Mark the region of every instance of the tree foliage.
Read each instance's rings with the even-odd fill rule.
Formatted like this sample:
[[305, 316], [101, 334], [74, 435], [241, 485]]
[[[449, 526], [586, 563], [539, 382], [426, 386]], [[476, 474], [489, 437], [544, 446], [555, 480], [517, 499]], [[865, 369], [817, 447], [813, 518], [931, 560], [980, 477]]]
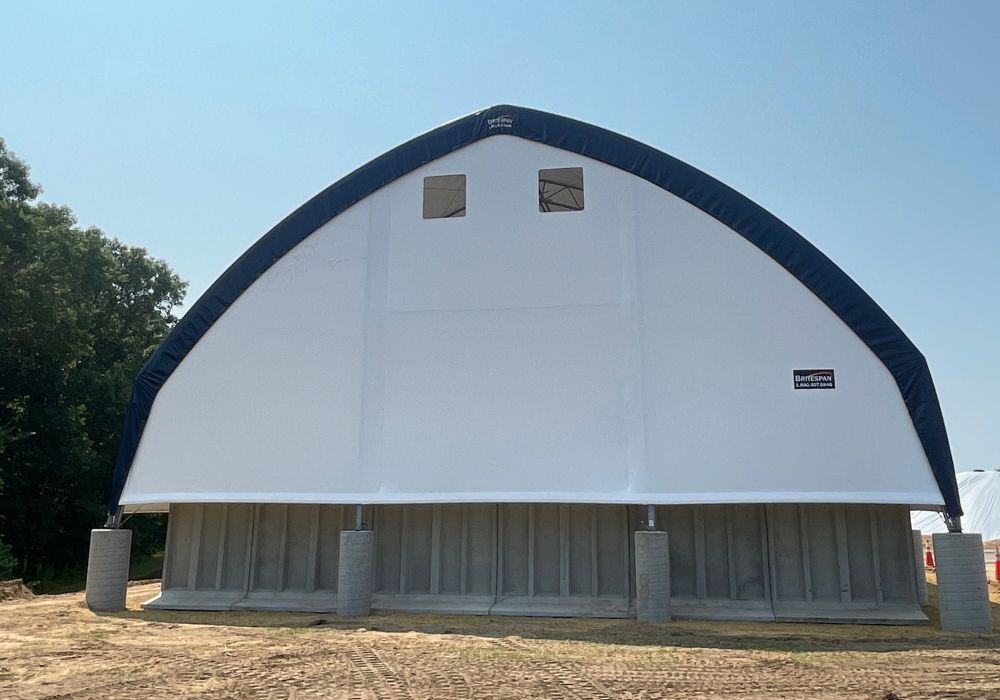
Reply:
[[172, 311], [182, 300], [186, 285], [164, 262], [150, 257], [144, 249], [128, 246], [94, 228], [80, 229], [69, 208], [34, 202], [40, 190], [29, 178], [29, 169], [0, 143], [0, 544], [7, 542], [25, 578], [38, 578], [81, 566], [86, 558], [89, 529], [102, 524], [131, 379], [176, 321]]

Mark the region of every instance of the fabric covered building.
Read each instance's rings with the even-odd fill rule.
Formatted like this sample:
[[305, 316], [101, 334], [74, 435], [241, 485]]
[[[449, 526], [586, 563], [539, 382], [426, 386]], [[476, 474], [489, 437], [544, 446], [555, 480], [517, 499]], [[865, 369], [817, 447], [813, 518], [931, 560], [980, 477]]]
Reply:
[[[980, 533], [985, 541], [1000, 540], [1000, 469], [983, 470], [960, 471], [956, 476], [958, 490], [965, 513], [962, 518], [963, 526], [971, 532]], [[925, 512], [912, 513], [912, 526], [926, 535], [948, 532], [947, 524], [943, 515], [939, 512]]]
[[670, 580], [676, 616], [922, 621], [916, 598], [910, 508], [961, 513], [945, 427], [925, 359], [886, 314], [819, 250], [762, 208], [700, 171], [641, 143], [587, 124], [519, 107], [498, 106], [467, 116], [424, 134], [365, 165], [314, 197], [257, 242], [194, 304], [135, 380], [109, 512], [171, 512], [161, 607], [336, 609], [338, 533], [354, 527], [357, 504], [375, 533], [374, 606], [412, 610], [625, 616], [634, 610], [635, 582], [631, 536], [655, 506], [656, 526], [670, 532]]

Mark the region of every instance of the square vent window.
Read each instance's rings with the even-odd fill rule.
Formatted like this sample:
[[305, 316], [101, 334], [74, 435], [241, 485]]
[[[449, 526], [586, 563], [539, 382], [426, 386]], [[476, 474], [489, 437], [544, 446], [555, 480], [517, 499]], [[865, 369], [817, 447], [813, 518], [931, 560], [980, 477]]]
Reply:
[[466, 212], [466, 175], [455, 175], [432, 176], [424, 178], [423, 199], [423, 219], [464, 217]]
[[584, 196], [583, 171], [581, 167], [544, 169], [538, 171], [539, 211], [547, 213], [573, 211], [580, 211], [584, 209]]

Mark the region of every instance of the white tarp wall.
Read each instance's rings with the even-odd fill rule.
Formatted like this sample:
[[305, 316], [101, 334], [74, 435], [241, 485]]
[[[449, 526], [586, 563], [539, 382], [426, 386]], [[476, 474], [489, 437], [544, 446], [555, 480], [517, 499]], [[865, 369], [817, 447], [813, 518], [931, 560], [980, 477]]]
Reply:
[[[1000, 539], [1000, 469], [989, 471], [969, 471], [956, 474], [960, 497], [964, 512], [962, 519], [963, 528], [966, 532], [982, 534], [984, 542]], [[948, 531], [942, 515], [937, 512], [917, 512], [912, 514], [912, 526], [923, 534], [944, 533]]]
[[[156, 398], [121, 499], [123, 505], [181, 502], [391, 503], [396, 502], [586, 502], [591, 503], [874, 502], [937, 506], [943, 501], [893, 377], [854, 333], [794, 277], [750, 243], [705, 213], [638, 177], [574, 154], [514, 137], [496, 136], [464, 147], [393, 182], [326, 224], [271, 267], [217, 321], [167, 380]], [[584, 170], [586, 208], [580, 212], [539, 213], [537, 183], [538, 169], [579, 166]], [[424, 220], [421, 213], [424, 176], [466, 174], [468, 211], [464, 217]], [[836, 390], [793, 391], [794, 368], [835, 367]]]

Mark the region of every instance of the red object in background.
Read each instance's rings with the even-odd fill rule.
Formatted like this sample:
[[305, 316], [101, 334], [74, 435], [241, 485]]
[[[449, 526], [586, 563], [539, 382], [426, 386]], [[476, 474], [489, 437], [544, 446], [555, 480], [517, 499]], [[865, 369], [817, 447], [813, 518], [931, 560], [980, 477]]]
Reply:
[[995, 569], [994, 573], [996, 581], [1000, 582], [1000, 545], [995, 547], [995, 561], [994, 565]]
[[933, 552], [929, 545], [930, 544], [925, 544], [925, 566], [929, 568], [934, 568], [935, 566]]

